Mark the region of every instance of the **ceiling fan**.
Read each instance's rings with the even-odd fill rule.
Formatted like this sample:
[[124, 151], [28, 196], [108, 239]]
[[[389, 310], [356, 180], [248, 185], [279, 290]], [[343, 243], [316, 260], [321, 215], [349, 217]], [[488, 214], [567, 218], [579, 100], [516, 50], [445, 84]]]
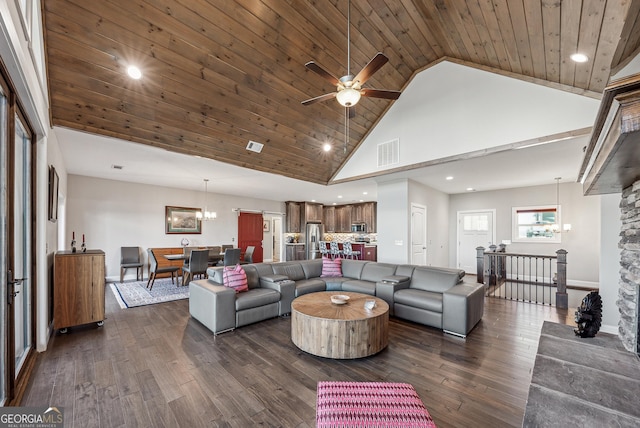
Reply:
[[388, 58], [381, 52], [378, 52], [365, 66], [356, 76], [351, 74], [350, 65], [350, 2], [349, 0], [347, 16], [348, 20], [347, 27], [347, 34], [348, 38], [347, 43], [347, 74], [338, 79], [338, 78], [313, 61], [306, 63], [305, 66], [336, 86], [336, 92], [329, 93], [303, 101], [302, 105], [309, 105], [330, 99], [335, 97], [340, 104], [348, 109], [350, 118], [356, 113], [353, 107], [357, 104], [361, 96], [394, 100], [398, 99], [401, 94], [400, 91], [363, 88], [364, 83], [379, 69], [388, 62]]

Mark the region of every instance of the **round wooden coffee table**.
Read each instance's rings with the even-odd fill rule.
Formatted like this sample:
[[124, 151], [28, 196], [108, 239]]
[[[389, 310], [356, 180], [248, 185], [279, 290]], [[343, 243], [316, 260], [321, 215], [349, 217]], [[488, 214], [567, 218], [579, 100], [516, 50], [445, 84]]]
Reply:
[[[303, 351], [318, 356], [337, 359], [351, 359], [365, 357], [379, 352], [388, 345], [388, 332], [389, 306], [384, 300], [365, 294], [350, 292], [334, 292], [315, 292], [298, 297], [292, 303], [291, 321], [292, 328], [291, 337], [294, 344]], [[349, 296], [350, 300], [345, 305], [336, 305], [331, 302], [331, 295], [341, 294]], [[364, 305], [366, 300], [374, 300], [377, 304], [372, 310], [367, 310]]]

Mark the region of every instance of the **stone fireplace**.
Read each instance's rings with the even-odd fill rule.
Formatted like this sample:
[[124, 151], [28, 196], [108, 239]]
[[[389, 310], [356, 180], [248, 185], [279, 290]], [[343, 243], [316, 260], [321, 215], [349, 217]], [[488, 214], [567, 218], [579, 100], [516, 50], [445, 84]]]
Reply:
[[638, 339], [640, 328], [639, 302], [640, 297], [640, 180], [623, 190], [620, 204], [621, 212], [622, 227], [619, 246], [621, 250], [619, 289], [617, 303], [620, 314], [618, 334], [625, 348], [640, 355], [640, 344]]

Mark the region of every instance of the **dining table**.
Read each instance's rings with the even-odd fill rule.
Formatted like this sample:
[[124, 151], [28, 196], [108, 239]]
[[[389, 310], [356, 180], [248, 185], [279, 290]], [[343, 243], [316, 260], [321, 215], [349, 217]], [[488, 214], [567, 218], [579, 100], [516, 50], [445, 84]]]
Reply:
[[[164, 258], [171, 261], [182, 260], [184, 260], [188, 257], [183, 253], [181, 254], [169, 254], [163, 255]], [[209, 264], [214, 264], [224, 259], [224, 251], [223, 253], [213, 254], [210, 253], [208, 259], [209, 260]]]

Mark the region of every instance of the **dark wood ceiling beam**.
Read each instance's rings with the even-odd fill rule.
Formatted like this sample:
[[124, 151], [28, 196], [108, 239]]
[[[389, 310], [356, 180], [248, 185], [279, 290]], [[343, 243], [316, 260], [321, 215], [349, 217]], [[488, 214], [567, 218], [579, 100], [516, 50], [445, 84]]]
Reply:
[[624, 22], [620, 35], [620, 39], [615, 52], [612, 58], [611, 64], [612, 68], [612, 74], [616, 74], [620, 69], [627, 65], [640, 49], [640, 2], [634, 1], [629, 3], [629, 8], [623, 18]]

